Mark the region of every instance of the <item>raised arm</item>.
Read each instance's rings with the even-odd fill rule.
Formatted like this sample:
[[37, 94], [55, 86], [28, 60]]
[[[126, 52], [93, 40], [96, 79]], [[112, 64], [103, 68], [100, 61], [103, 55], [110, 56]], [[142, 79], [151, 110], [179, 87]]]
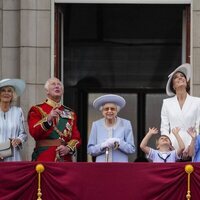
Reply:
[[150, 147], [146, 144], [148, 144], [148, 142], [152, 136], [153, 135], [158, 133], [158, 129], [154, 127], [153, 128], [149, 128], [149, 130], [145, 137], [143, 139], [141, 143], [140, 142], [140, 147], [143, 152], [147, 154], [149, 154], [150, 150]]
[[197, 133], [195, 129], [192, 127], [187, 130], [188, 133], [192, 138], [191, 142], [188, 149], [188, 154], [190, 157], [194, 156], [195, 150], [195, 141]]
[[180, 128], [177, 127], [172, 129], [172, 133], [173, 133], [178, 143], [179, 148], [177, 150], [177, 155], [180, 156], [181, 156], [181, 155], [185, 148], [185, 146], [182, 139], [181, 138], [179, 134]]

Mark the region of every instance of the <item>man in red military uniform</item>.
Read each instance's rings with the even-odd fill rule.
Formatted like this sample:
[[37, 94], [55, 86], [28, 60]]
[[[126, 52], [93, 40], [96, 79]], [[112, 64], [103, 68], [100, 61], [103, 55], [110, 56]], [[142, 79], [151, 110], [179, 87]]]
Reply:
[[31, 108], [28, 114], [28, 121], [29, 131], [32, 137], [35, 139], [36, 143], [32, 157], [32, 161], [64, 161], [68, 162], [72, 161], [72, 155], [76, 152], [76, 148], [80, 147], [81, 141], [80, 134], [77, 125], [77, 117], [75, 113], [70, 108], [66, 107], [60, 103], [64, 90], [63, 85], [59, 79], [55, 78], [51, 78], [47, 80], [45, 86], [45, 90], [47, 95], [47, 99], [44, 103], [31, 107]]

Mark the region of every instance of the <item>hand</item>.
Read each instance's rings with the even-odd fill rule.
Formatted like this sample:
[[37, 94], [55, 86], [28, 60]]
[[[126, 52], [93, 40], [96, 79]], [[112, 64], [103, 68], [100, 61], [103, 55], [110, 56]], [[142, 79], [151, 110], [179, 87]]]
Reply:
[[2, 157], [0, 153], [0, 161], [5, 159], [4, 158], [3, 155]]
[[155, 135], [153, 134], [158, 134], [158, 129], [154, 127], [153, 128], [149, 128], [148, 134]]
[[15, 148], [21, 144], [21, 140], [18, 138], [14, 138], [16, 139], [12, 139], [11, 142], [12, 146]]
[[108, 140], [107, 138], [107, 143], [109, 148], [113, 148], [114, 146], [114, 142], [115, 142], [114, 138], [109, 138]]
[[195, 138], [197, 133], [194, 127], [190, 127], [187, 131], [190, 136], [194, 139]]
[[113, 144], [118, 143], [120, 143], [120, 139], [118, 138], [109, 138], [108, 141]]
[[105, 142], [101, 143], [100, 148], [103, 149], [110, 147], [109, 146], [107, 140]]
[[172, 129], [172, 133], [174, 134], [178, 134], [180, 130], [180, 128], [178, 127], [176, 127]]
[[110, 138], [108, 139], [104, 142], [101, 144], [101, 149], [110, 148], [114, 148], [116, 146], [116, 142], [118, 145], [120, 143], [120, 139], [118, 138]]
[[49, 113], [47, 117], [47, 121], [50, 122], [55, 118], [59, 117], [59, 115], [63, 112], [57, 108], [53, 108], [55, 109], [52, 109], [50, 113]]
[[114, 148], [116, 146], [116, 142], [118, 145], [120, 143], [120, 139], [118, 138], [110, 138], [107, 140], [108, 144], [109, 149], [110, 148]]
[[189, 156], [189, 151], [188, 147], [183, 151], [182, 156], [183, 161], [184, 160], [188, 160]]
[[120, 145], [120, 138], [113, 138], [114, 142], [114, 149], [118, 149]]
[[60, 156], [63, 156], [67, 155], [70, 151], [69, 147], [63, 145], [59, 145], [61, 146], [58, 146], [56, 150], [57, 152]]
[[105, 141], [106, 142], [101, 143], [101, 149], [110, 148], [114, 147], [114, 142], [116, 142], [112, 139], [114, 138], [110, 138]]

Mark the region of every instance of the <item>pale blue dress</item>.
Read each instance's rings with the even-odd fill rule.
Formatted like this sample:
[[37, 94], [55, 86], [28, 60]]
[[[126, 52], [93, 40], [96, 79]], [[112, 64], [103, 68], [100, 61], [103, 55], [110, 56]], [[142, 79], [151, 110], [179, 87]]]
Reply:
[[115, 126], [111, 127], [107, 127], [105, 123], [105, 119], [103, 118], [94, 122], [93, 122], [89, 139], [87, 147], [88, 153], [92, 156], [96, 157], [96, 162], [106, 162], [105, 148], [103, 151], [101, 148], [101, 144], [109, 138], [119, 138], [120, 140], [120, 144], [118, 149], [114, 150], [115, 149], [110, 149], [109, 152], [109, 162], [128, 162], [128, 156], [129, 154], [133, 154], [135, 151], [134, 139], [133, 134], [132, 127], [130, 121], [127, 120], [122, 118], [117, 117]]
[[25, 130], [24, 122], [24, 118], [22, 110], [20, 107], [12, 106], [11, 107], [7, 112], [2, 112], [0, 108], [0, 144], [1, 142], [5, 142], [9, 140], [9, 138], [18, 138], [22, 141], [22, 145], [21, 145], [18, 147], [14, 148], [13, 155], [13, 157], [5, 158], [4, 161], [20, 161], [22, 160], [20, 150], [21, 150], [24, 143], [27, 139], [27, 134]]
[[197, 135], [195, 142], [195, 151], [193, 159], [193, 162], [200, 162], [200, 135]]

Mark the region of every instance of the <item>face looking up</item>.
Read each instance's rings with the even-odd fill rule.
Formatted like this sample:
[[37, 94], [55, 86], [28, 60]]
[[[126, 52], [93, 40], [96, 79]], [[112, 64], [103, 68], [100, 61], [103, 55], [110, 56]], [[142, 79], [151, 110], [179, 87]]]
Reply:
[[172, 144], [171, 145], [171, 141], [167, 136], [163, 135], [162, 136], [161, 135], [157, 141], [157, 149], [160, 149], [160, 146], [169, 146], [170, 149]]
[[60, 99], [63, 94], [64, 90], [63, 85], [59, 79], [55, 78], [50, 78], [52, 79], [49, 79], [45, 85], [45, 90], [46, 88], [48, 98], [52, 99], [53, 100], [60, 100]]
[[174, 74], [172, 79], [173, 83], [173, 87], [175, 91], [177, 88], [183, 87], [186, 88], [187, 86], [187, 82], [186, 78], [184, 74], [180, 72], [178, 72]]

